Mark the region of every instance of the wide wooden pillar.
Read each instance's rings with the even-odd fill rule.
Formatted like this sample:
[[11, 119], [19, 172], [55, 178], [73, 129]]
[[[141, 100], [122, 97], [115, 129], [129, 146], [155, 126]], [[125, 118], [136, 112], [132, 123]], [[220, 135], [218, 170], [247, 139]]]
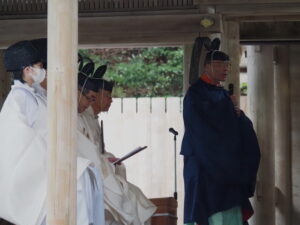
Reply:
[[9, 73], [7, 73], [5, 68], [3, 60], [4, 60], [4, 50], [0, 50], [0, 111], [1, 109], [3, 104], [10, 90], [11, 84], [11, 77]]
[[240, 34], [239, 23], [235, 21], [224, 21], [223, 24], [223, 30], [221, 34], [221, 50], [228, 54], [230, 58], [231, 63], [231, 67], [229, 75], [227, 78], [226, 82], [224, 82], [224, 85], [225, 89], [228, 89], [228, 86], [231, 82], [234, 86], [234, 94], [237, 98], [239, 101], [240, 91], [240, 59], [241, 55], [240, 40]]
[[274, 93], [273, 46], [247, 46], [248, 76], [248, 106], [250, 117], [256, 130], [261, 150], [261, 159], [257, 182], [255, 197], [253, 199], [253, 204], [255, 213], [251, 221], [252, 225], [275, 225], [275, 201], [274, 186], [275, 184], [274, 169]]
[[47, 225], [76, 225], [76, 164], [77, 154], [76, 149], [77, 95], [77, 56], [78, 34], [78, 1], [72, 0], [52, 0], [48, 2], [48, 126], [49, 132], [48, 147], [48, 182], [47, 191], [48, 195], [47, 214]]
[[300, 66], [299, 62], [300, 52], [300, 45], [291, 45], [289, 50], [290, 54], [289, 60], [290, 60], [290, 86], [291, 96], [290, 100], [291, 104], [291, 140], [292, 155], [291, 159], [292, 169], [292, 220], [291, 225], [300, 225], [300, 162], [300, 102], [300, 93], [299, 89], [300, 85]]
[[275, 163], [275, 175], [276, 197], [276, 225], [291, 225], [291, 121], [290, 98], [290, 92], [289, 47], [283, 45], [274, 47], [274, 98], [275, 102], [274, 109], [275, 122], [274, 137]]

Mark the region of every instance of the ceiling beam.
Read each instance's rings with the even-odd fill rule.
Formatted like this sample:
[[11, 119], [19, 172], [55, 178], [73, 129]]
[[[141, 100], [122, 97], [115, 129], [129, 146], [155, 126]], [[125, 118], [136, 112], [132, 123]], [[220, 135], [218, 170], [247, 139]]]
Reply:
[[[151, 10], [123, 11], [93, 11], [79, 12], [79, 17], [105, 17], [126, 16], [136, 16], [157, 15], [168, 15], [189, 14], [194, 14], [199, 13], [199, 10], [196, 6], [192, 8], [180, 9], [175, 9], [167, 10], [169, 9], [159, 10]], [[35, 14], [26, 13], [8, 14], [1, 14], [1, 10], [0, 13], [0, 20], [4, 20], [25, 19], [42, 19], [47, 18], [47, 13], [43, 12]], [[200, 12], [202, 14], [211, 13], [206, 10]], [[210, 7], [204, 7], [205, 9]]]
[[262, 4], [269, 3], [267, 4], [280, 3], [299, 3], [299, 0], [194, 0], [194, 4], [198, 4], [215, 5], [224, 5], [241, 4], [249, 4], [247, 5], [256, 4]]
[[227, 15], [223, 16], [223, 20], [226, 21], [231, 21], [250, 22], [291, 22], [300, 21], [300, 14], [292, 14], [288, 15], [275, 15], [277, 16], [271, 15], [248, 15], [244, 16], [238, 15]]
[[[214, 33], [219, 33], [221, 29], [220, 16], [216, 14], [184, 14], [182, 15], [165, 15], [127, 16], [79, 18], [79, 42], [80, 46], [89, 47], [103, 47], [126, 46], [180, 45], [192, 43], [197, 36]], [[28, 19], [26, 20], [0, 20], [0, 48], [4, 48], [18, 41], [44, 37], [47, 35], [47, 23], [46, 19]], [[200, 20], [205, 17], [211, 17], [216, 23], [210, 27], [205, 28], [200, 25]]]
[[272, 15], [274, 16], [279, 15], [283, 15], [300, 14], [300, 3], [295, 4], [288, 3], [260, 4], [242, 4], [230, 5], [226, 4], [220, 5], [215, 6], [215, 12], [219, 14], [230, 15], [238, 15], [245, 16], [249, 15], [250, 16], [254, 15], [256, 16], [261, 15], [265, 16], [268, 15]]
[[284, 22], [246, 22], [240, 23], [240, 39], [242, 42], [261, 41], [299, 41], [300, 39], [300, 21], [294, 22], [289, 22]]

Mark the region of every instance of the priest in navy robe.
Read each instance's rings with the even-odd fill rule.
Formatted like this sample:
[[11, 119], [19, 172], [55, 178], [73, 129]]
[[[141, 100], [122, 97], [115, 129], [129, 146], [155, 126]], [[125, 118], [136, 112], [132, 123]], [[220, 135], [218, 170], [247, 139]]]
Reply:
[[204, 64], [204, 72], [194, 84], [190, 86], [184, 99], [183, 112], [185, 131], [182, 146], [181, 153], [184, 157], [184, 176], [185, 190], [184, 213], [184, 224], [215, 225], [215, 224], [228, 225], [240, 225], [247, 224], [247, 220], [252, 216], [253, 212], [249, 199], [253, 196], [255, 189], [256, 177], [260, 159], [260, 152], [257, 138], [250, 119], [238, 108], [235, 96], [230, 96], [228, 92], [221, 86], [221, 82], [225, 81], [230, 69], [229, 57], [223, 52], [214, 50], [207, 53]]

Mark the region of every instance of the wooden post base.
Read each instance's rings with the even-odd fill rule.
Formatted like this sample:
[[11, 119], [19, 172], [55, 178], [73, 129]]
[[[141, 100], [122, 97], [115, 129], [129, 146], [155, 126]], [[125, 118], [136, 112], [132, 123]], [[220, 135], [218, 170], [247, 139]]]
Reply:
[[172, 197], [167, 197], [165, 198], [158, 198], [150, 199], [157, 207], [157, 209], [154, 215], [152, 216], [151, 221], [151, 225], [177, 225], [177, 209], [178, 205], [177, 200], [176, 200]]

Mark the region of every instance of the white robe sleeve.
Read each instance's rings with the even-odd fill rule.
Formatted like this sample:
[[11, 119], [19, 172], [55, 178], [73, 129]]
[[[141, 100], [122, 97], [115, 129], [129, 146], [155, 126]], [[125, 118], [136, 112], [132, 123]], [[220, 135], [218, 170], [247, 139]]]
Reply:
[[37, 118], [38, 110], [38, 103], [35, 97], [28, 91], [24, 89], [18, 88], [16, 88], [12, 90], [10, 97], [8, 100], [7, 104], [16, 104], [16, 107], [19, 107], [20, 112], [24, 117], [25, 121], [28, 126], [33, 127], [33, 125]]
[[10, 113], [0, 114], [0, 135], [1, 139], [0, 158], [0, 197], [1, 201], [0, 208], [0, 217], [12, 222], [15, 224], [26, 225], [31, 224], [36, 225], [40, 224], [44, 214], [42, 210], [45, 206], [46, 194], [46, 164], [45, 143], [42, 138], [37, 135], [35, 131], [20, 120], [20, 117], [11, 110]]

